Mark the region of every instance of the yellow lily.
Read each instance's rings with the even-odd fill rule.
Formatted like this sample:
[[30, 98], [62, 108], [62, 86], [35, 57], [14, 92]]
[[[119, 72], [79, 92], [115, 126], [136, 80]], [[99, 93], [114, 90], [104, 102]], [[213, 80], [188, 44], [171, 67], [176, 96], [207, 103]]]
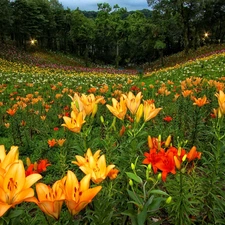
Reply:
[[135, 115], [141, 102], [142, 97], [143, 97], [141, 92], [139, 92], [136, 96], [131, 92], [130, 91], [127, 95], [127, 96], [123, 94], [123, 96], [126, 100], [126, 103], [127, 107], [130, 111], [132, 115]]
[[[100, 149], [94, 156], [91, 154], [87, 157], [87, 153], [86, 156], [87, 158], [84, 160], [85, 159], [79, 156], [76, 156], [76, 160], [77, 158], [78, 162], [72, 162], [74, 163], [78, 165], [79, 165], [79, 167], [86, 175], [89, 174], [91, 175], [91, 179], [94, 183], [98, 184], [102, 182], [108, 176], [110, 172], [115, 166], [116, 165], [111, 165], [107, 166], [106, 163], [105, 155], [104, 155], [100, 156], [100, 152]], [[99, 159], [99, 155], [100, 157]]]
[[70, 94], [69, 96], [72, 100], [71, 105], [71, 107], [75, 113], [78, 113], [84, 110], [84, 108], [83, 104], [80, 99], [79, 95], [76, 93], [75, 93], [73, 98]]
[[94, 94], [90, 94], [88, 95], [82, 94], [80, 98], [81, 102], [83, 103], [83, 107], [85, 111], [86, 115], [88, 115], [92, 114], [92, 116], [94, 116], [93, 114], [96, 114], [97, 110], [97, 103], [99, 103], [102, 99], [103, 101], [104, 97], [101, 97], [97, 99], [95, 98]]
[[7, 155], [6, 152], [4, 145], [0, 145], [0, 175], [4, 175], [5, 172], [9, 165], [10, 165], [14, 162], [18, 160], [19, 155], [18, 146], [11, 146], [11, 148]]
[[97, 150], [94, 154], [93, 156], [91, 149], [89, 147], [85, 155], [83, 156], [85, 157], [83, 157], [79, 155], [74, 156], [76, 157], [77, 161], [72, 161], [72, 163], [77, 164], [75, 165], [81, 166], [85, 165], [89, 163], [89, 158], [92, 157], [93, 157], [96, 162], [100, 156], [100, 154], [101, 150]]
[[26, 177], [25, 176], [25, 171], [23, 163], [20, 159], [18, 161], [11, 164], [4, 175], [0, 175], [0, 217], [4, 215], [5, 212], [16, 205], [21, 203], [21, 202], [25, 201], [34, 196], [34, 190], [30, 187], [37, 181], [43, 177], [39, 174], [31, 174], [30, 176]]
[[155, 104], [151, 102], [147, 101], [144, 101], [144, 121], [146, 122], [150, 120], [156, 116], [157, 116], [157, 115], [162, 108], [155, 108]]
[[123, 120], [127, 112], [126, 100], [125, 100], [123, 96], [120, 97], [120, 102], [119, 102], [114, 98], [112, 98], [112, 104], [113, 104], [112, 106], [107, 104], [108, 105], [106, 105], [110, 112], [119, 119], [122, 120]]
[[58, 180], [53, 184], [52, 188], [43, 183], [37, 183], [36, 186], [36, 190], [38, 198], [38, 201], [37, 199], [35, 200], [34, 198], [34, 201], [44, 213], [56, 219], [56, 220], [60, 218], [59, 217], [63, 203], [65, 199], [64, 189], [64, 185], [62, 181], [63, 180]]
[[75, 113], [75, 111], [72, 111], [71, 114], [71, 118], [66, 116], [63, 117], [65, 124], [60, 125], [66, 127], [71, 131], [77, 133], [79, 133], [81, 130], [82, 126], [85, 122], [84, 117], [85, 119], [85, 115], [84, 111], [78, 112], [80, 113]]
[[220, 112], [221, 113], [224, 115], [225, 113], [225, 95], [223, 91], [221, 89], [218, 94], [217, 92], [215, 95], [218, 99], [218, 101]]
[[87, 175], [79, 182], [76, 176], [73, 172], [69, 170], [63, 180], [65, 184], [64, 186], [65, 194], [65, 202], [69, 211], [72, 215], [75, 215], [80, 212], [83, 208], [87, 206], [102, 188], [103, 187], [99, 186], [93, 188], [89, 188], [90, 184], [91, 175], [89, 174]]

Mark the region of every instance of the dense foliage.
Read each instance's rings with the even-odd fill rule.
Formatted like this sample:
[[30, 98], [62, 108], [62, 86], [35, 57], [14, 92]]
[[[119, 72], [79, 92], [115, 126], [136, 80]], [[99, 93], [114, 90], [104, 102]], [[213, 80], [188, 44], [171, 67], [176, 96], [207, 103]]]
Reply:
[[102, 62], [106, 64], [113, 64], [117, 66], [148, 63], [160, 57], [163, 59], [163, 55], [168, 55], [183, 50], [186, 52], [191, 48], [196, 48], [209, 42], [220, 43], [224, 42], [225, 26], [225, 4], [223, 0], [188, 0], [170, 1], [166, 0], [160, 1], [148, 1], [150, 8], [147, 10], [128, 12], [125, 8], [121, 8], [117, 5], [112, 7], [106, 3], [98, 3], [98, 12], [83, 12], [78, 9], [74, 10], [66, 9], [56, 0], [18, 0], [12, 1], [6, 0], [2, 0], [0, 4], [0, 33], [1, 41], [14, 40], [17, 46], [25, 48], [29, 45], [31, 40], [35, 40], [34, 45], [51, 50], [67, 52], [83, 58], [88, 62], [88, 58], [95, 62]]
[[0, 212], [0, 224], [44, 225], [55, 224], [129, 225], [162, 224], [172, 225], [211, 224], [224, 224], [225, 198], [224, 190], [225, 158], [224, 152], [225, 142], [224, 115], [225, 117], [224, 71], [225, 57], [224, 50], [216, 51], [175, 66], [137, 76], [130, 73], [123, 74], [113, 69], [104, 70], [90, 69], [79, 71], [73, 67], [67, 68], [65, 64], [73, 62], [57, 55], [38, 53], [34, 55], [27, 55], [15, 48], [1, 51], [0, 66]]

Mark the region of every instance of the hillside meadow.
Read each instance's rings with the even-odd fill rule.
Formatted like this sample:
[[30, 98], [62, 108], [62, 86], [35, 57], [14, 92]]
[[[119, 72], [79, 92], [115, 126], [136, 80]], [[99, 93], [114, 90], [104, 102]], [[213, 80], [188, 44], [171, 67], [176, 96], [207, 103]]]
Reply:
[[111, 68], [87, 68], [83, 66], [64, 63], [57, 57], [57, 63], [51, 59], [42, 62], [40, 54], [29, 58], [16, 52], [10, 54], [14, 55], [14, 60], [6, 54], [0, 58], [0, 224], [22, 224], [26, 225], [45, 224], [137, 225], [156, 224], [178, 225], [201, 224], [224, 224], [225, 198], [225, 153], [225, 128], [224, 124], [225, 104], [224, 86], [225, 80], [225, 50], [221, 49], [175, 65], [157, 70], [146, 70], [143, 74], [133, 70], [118, 70]]

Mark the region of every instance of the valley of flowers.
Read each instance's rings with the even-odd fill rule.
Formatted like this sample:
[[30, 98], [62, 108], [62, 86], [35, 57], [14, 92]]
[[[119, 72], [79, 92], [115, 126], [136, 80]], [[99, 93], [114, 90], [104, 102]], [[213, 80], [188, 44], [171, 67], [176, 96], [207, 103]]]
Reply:
[[118, 225], [173, 224], [178, 225], [201, 224], [225, 224], [225, 125], [224, 121], [225, 109], [225, 96], [224, 92], [225, 76], [225, 55], [222, 51], [211, 55], [169, 68], [142, 75], [134, 72], [129, 73], [113, 70], [77, 70], [61, 68], [56, 65], [52, 67], [14, 62], [0, 58], [0, 224], [65, 224]]

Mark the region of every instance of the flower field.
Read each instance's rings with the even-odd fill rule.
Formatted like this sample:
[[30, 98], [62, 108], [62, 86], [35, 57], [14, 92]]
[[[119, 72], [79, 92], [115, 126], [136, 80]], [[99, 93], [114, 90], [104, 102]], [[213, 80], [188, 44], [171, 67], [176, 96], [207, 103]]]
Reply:
[[180, 225], [199, 224], [225, 224], [225, 153], [225, 96], [224, 92], [225, 78], [225, 54], [223, 50], [175, 66], [139, 75], [134, 70], [96, 69], [87, 69], [69, 65], [45, 64], [31, 59], [27, 62], [0, 57], [0, 224], [22, 224], [26, 225], [45, 224], [137, 225], [154, 224]]

